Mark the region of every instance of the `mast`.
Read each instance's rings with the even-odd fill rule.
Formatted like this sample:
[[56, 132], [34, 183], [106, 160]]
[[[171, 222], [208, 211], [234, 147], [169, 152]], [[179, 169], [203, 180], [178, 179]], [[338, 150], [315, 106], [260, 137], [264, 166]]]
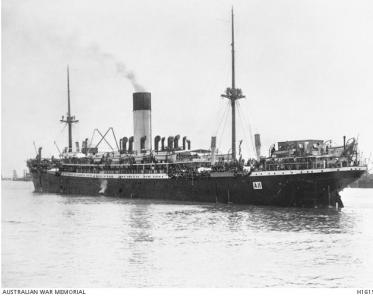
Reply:
[[78, 120], [75, 120], [75, 116], [71, 116], [71, 112], [70, 95], [69, 73], [69, 66], [67, 66], [67, 87], [68, 109], [66, 117], [66, 119], [65, 120], [63, 115], [62, 118], [60, 121], [64, 123], [67, 123], [68, 127], [68, 152], [72, 152], [72, 124], [78, 122]]
[[231, 33], [232, 39], [231, 46], [232, 64], [232, 89], [235, 89], [235, 57], [234, 40], [234, 17], [233, 8], [232, 6], [231, 15]]
[[232, 6], [231, 15], [231, 36], [232, 40], [231, 44], [232, 66], [232, 86], [231, 88], [227, 88], [225, 94], [222, 94], [221, 96], [230, 100], [231, 107], [232, 111], [232, 140], [231, 144], [232, 156], [232, 160], [235, 161], [236, 159], [236, 127], [235, 125], [236, 121], [236, 117], [235, 104], [236, 100], [240, 99], [245, 97], [242, 93], [241, 89], [236, 89], [235, 84], [235, 59], [234, 36], [234, 17], [233, 8]]

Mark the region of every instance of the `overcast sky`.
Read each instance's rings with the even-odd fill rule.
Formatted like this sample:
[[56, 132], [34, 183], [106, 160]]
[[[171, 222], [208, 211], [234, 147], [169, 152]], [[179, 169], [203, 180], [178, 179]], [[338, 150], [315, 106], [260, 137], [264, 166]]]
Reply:
[[238, 140], [243, 139], [244, 159], [253, 154], [249, 132], [262, 134], [263, 154], [268, 152], [269, 145], [277, 141], [309, 138], [332, 139], [341, 144], [343, 135], [350, 137], [359, 135], [360, 147], [366, 157], [373, 151], [372, 127], [373, 98], [373, 1], [349, 0], [299, 0], [188, 1], [66, 0], [2, 0], [2, 173], [9, 176], [14, 168], [20, 173], [24, 169], [27, 158], [35, 156], [33, 141], [43, 148], [43, 156], [56, 155], [55, 140], [61, 149], [67, 145], [67, 131], [58, 119], [67, 111], [66, 66], [70, 64], [72, 111], [80, 121], [73, 129], [73, 138], [78, 141], [91, 136], [94, 127], [104, 131], [110, 126], [114, 127], [117, 137], [133, 135], [132, 110], [132, 94], [136, 88], [143, 88], [152, 93], [153, 136], [186, 135], [192, 140], [192, 147], [209, 148], [211, 136], [217, 134], [220, 150], [224, 152], [230, 148], [230, 119], [223, 116], [228, 107], [220, 95], [230, 84], [230, 8], [234, 4], [236, 24], [236, 84], [247, 97], [241, 100], [237, 121]]

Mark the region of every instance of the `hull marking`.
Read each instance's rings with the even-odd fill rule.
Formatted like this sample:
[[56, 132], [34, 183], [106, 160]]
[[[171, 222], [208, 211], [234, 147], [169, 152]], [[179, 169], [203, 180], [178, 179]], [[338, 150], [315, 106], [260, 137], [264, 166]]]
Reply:
[[169, 179], [168, 175], [166, 174], [114, 174], [94, 173], [83, 173], [67, 172], [63, 172], [62, 171], [61, 176], [70, 177], [75, 177], [94, 178], [105, 179], [109, 178], [116, 179]]
[[258, 190], [258, 189], [262, 190], [262, 184], [259, 180], [258, 182], [253, 182], [253, 189]]

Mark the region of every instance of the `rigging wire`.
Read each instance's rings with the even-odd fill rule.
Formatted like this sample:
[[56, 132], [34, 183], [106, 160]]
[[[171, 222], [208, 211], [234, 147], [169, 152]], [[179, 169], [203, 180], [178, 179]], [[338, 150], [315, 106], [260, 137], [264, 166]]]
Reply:
[[227, 105], [225, 105], [220, 109], [219, 114], [220, 115], [221, 115], [221, 111], [223, 111], [223, 115], [218, 119], [219, 121], [219, 123], [215, 133], [214, 136], [217, 136], [220, 128], [223, 122], [226, 117], [227, 111], [228, 113]]
[[[55, 144], [56, 140], [59, 140], [61, 136], [64, 132], [68, 124], [66, 123], [64, 123], [64, 125], [58, 134], [55, 137], [54, 142]], [[76, 139], [74, 140], [80, 140], [80, 135], [79, 126], [76, 125], [74, 126]]]
[[[225, 130], [228, 117], [229, 114], [227, 112], [225, 115], [225, 118], [222, 124], [223, 124], [222, 130], [221, 132], [221, 136], [219, 133], [219, 136], [217, 138], [219, 137], [218, 142], [218, 149], [220, 149], [221, 145], [223, 139], [221, 138], [224, 134]], [[230, 111], [229, 110], [229, 106], [230, 106], [229, 102], [227, 102], [226, 107], [226, 112]]]
[[237, 109], [239, 116], [241, 122], [243, 127], [243, 131], [246, 139], [250, 142], [253, 153], [251, 154], [255, 155], [255, 145], [253, 139], [253, 135], [251, 126], [250, 122], [247, 122], [249, 131], [249, 135], [250, 139], [247, 139], [247, 135], [245, 123], [246, 119], [244, 118], [244, 114], [242, 117], [241, 112], [240, 108], [241, 108], [239, 101], [238, 103], [237, 101]]
[[63, 127], [62, 126], [61, 130], [58, 130], [54, 137], [53, 142], [54, 145], [58, 139], [59, 140], [60, 140], [62, 135], [64, 132], [67, 126], [67, 123], [65, 123]]
[[67, 127], [67, 123], [66, 122], [61, 130], [59, 135], [61, 135], [66, 128]]
[[[248, 135], [245, 124], [244, 123], [242, 116], [241, 115], [240, 108], [237, 104], [237, 109], [238, 115], [243, 131], [244, 139], [248, 142], [249, 146], [249, 151], [250, 153], [250, 148], [252, 148], [252, 142], [251, 138], [248, 137]], [[250, 136], [250, 131], [249, 134]]]
[[247, 123], [249, 128], [250, 138], [252, 146], [254, 152], [254, 156], [256, 152], [255, 147], [255, 143], [253, 139], [254, 137], [254, 135], [252, 131], [252, 127], [250, 121], [252, 119], [250, 113], [250, 109], [248, 112], [248, 118], [246, 121], [246, 115], [244, 114], [242, 114], [243, 120]]

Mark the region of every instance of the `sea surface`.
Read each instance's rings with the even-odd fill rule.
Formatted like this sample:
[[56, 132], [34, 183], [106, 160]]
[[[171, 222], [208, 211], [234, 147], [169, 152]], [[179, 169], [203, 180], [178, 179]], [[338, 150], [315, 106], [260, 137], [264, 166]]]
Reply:
[[3, 182], [1, 203], [2, 209], [2, 287], [31, 287], [35, 288], [60, 287], [261, 287], [347, 287], [370, 288], [373, 282], [373, 189], [347, 189], [342, 192], [342, 199], [346, 207], [340, 211], [331, 210], [265, 207], [184, 203], [99, 197], [67, 196], [33, 193], [32, 182]]

